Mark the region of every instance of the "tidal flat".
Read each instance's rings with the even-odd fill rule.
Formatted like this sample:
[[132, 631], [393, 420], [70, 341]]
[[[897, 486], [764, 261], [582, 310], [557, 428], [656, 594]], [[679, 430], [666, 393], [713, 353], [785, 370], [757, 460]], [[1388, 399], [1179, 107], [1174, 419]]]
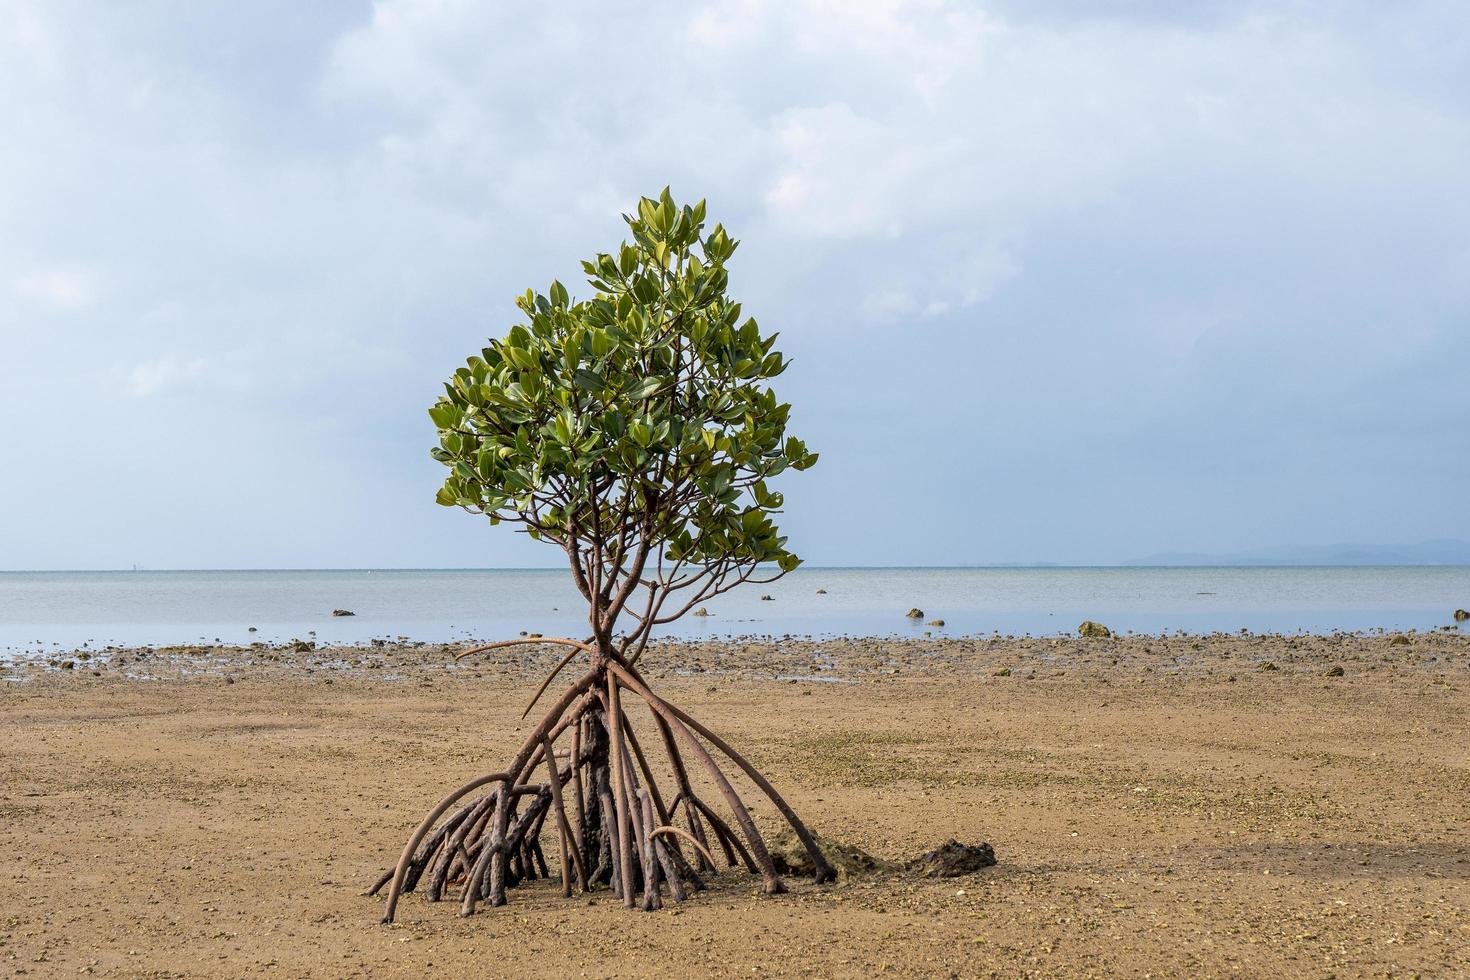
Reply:
[[[6, 872], [0, 905], [0, 974], [43, 976], [420, 976], [426, 973], [507, 975], [1100, 976], [1119, 975], [1456, 976], [1470, 971], [1470, 635], [1441, 631], [1387, 635], [779, 640], [656, 644], [641, 661], [646, 678], [749, 756], [819, 833], [898, 864], [950, 838], [993, 845], [999, 864], [970, 876], [936, 880], [890, 871], [821, 886], [793, 879], [788, 895], [761, 897], [752, 877], [726, 870], [689, 901], [654, 913], [627, 912], [605, 891], [563, 900], [554, 879], [514, 888], [508, 905], [459, 919], [456, 905], [406, 897], [394, 927], [378, 925], [382, 901], [360, 894], [395, 857], [418, 818], [452, 786], [502, 765], [529, 729], [520, 710], [560, 653], [545, 647], [454, 661], [455, 646], [441, 644], [200, 646], [27, 657], [0, 666], [0, 838]], [[743, 791], [763, 832], [778, 830], [775, 809]]]

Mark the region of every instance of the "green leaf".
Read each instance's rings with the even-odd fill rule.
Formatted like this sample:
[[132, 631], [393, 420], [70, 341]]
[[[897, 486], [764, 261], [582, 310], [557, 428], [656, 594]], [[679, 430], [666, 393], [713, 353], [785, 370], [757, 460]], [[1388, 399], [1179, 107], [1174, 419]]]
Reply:
[[594, 371], [586, 368], [577, 368], [574, 374], [573, 381], [576, 386], [592, 394], [600, 393], [604, 387], [604, 379]]
[[652, 427], [640, 420], [631, 423], [628, 427], [629, 436], [641, 447], [646, 448], [652, 443], [653, 432]]
[[658, 215], [658, 204], [649, 198], [644, 198], [639, 201], [638, 213], [641, 220], [644, 224], [651, 225], [655, 225]]
[[581, 356], [584, 334], [579, 330], [569, 335], [562, 344], [563, 362], [568, 371], [576, 372]]
[[664, 379], [654, 377], [645, 379], [631, 390], [629, 397], [635, 401], [643, 401], [653, 396], [666, 383]]

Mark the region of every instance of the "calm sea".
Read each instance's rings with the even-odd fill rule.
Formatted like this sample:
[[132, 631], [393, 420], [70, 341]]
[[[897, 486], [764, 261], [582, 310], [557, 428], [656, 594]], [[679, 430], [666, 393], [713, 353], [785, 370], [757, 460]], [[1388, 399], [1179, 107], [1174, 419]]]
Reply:
[[[708, 603], [708, 618], [687, 617], [664, 634], [692, 637], [784, 635], [896, 635], [1051, 634], [1071, 632], [1087, 617], [1119, 630], [1143, 633], [1233, 631], [1279, 632], [1429, 628], [1452, 625], [1452, 610], [1470, 606], [1470, 567], [1107, 568], [802, 569], [773, 584], [748, 586]], [[522, 631], [581, 636], [586, 633], [581, 601], [563, 570], [337, 570], [327, 571], [0, 572], [0, 655], [88, 646], [277, 641], [313, 636], [319, 642], [351, 642], [400, 637], [433, 642], [514, 637]], [[905, 618], [911, 606], [924, 610], [923, 621]], [[337, 607], [355, 612], [349, 619], [330, 615]], [[942, 618], [943, 628], [924, 625]]]

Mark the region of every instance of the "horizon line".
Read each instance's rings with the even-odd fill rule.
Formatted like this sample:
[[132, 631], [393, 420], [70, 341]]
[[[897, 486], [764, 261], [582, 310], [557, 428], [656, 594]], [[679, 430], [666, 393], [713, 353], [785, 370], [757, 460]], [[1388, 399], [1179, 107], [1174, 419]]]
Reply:
[[[1347, 568], [1470, 568], [1470, 561], [1434, 562], [1294, 562], [1286, 561], [1185, 563], [1132, 561], [1096, 563], [1044, 562], [1015, 562], [948, 564], [846, 565], [803, 565], [792, 571], [924, 571], [1003, 570], [1190, 569]], [[109, 574], [148, 573], [404, 572], [553, 572], [566, 570], [564, 565], [542, 566], [454, 566], [432, 567], [425, 566], [253, 567], [175, 567], [153, 568], [143, 567], [65, 568], [39, 569], [18, 568], [0, 569], [0, 574]]]

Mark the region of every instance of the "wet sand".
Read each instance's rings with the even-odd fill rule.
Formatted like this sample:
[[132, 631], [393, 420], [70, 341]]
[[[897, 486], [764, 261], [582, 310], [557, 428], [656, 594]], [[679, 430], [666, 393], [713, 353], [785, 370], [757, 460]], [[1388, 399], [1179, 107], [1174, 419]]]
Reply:
[[[951, 838], [993, 844], [1000, 864], [973, 876], [938, 881], [891, 873], [762, 898], [751, 877], [727, 871], [688, 903], [651, 914], [627, 912], [606, 891], [566, 900], [545, 880], [512, 891], [509, 905], [460, 920], [455, 905], [405, 898], [397, 926], [380, 926], [381, 901], [360, 895], [444, 790], [503, 763], [529, 729], [519, 710], [556, 654], [508, 655], [454, 667], [439, 645], [331, 650], [194, 648], [59, 658], [0, 669], [0, 975], [225, 976], [617, 975], [1002, 976], [1467, 976], [1470, 961], [1470, 636], [1438, 632], [1403, 637], [1193, 637], [1062, 640], [846, 641], [665, 645], [644, 660], [658, 688], [746, 752], [819, 832], [897, 862]], [[757, 803], [756, 822], [775, 831], [775, 810]]]

